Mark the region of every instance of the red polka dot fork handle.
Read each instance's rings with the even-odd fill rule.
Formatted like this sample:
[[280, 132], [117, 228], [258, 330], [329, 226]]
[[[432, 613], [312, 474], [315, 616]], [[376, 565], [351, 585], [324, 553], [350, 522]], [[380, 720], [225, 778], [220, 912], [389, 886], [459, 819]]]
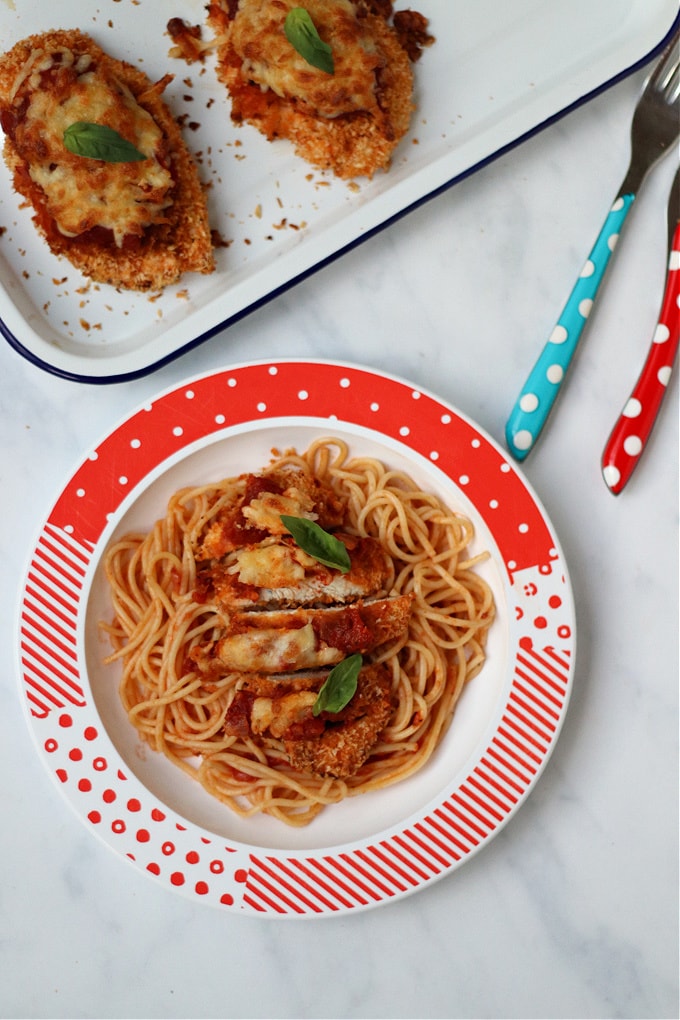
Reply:
[[604, 449], [601, 462], [604, 480], [612, 493], [618, 495], [628, 482], [644, 451], [651, 434], [667, 389], [678, 347], [680, 334], [680, 168], [676, 174], [671, 190], [668, 208], [668, 266], [665, 289], [660, 315], [644, 365], [631, 394], [616, 422]]

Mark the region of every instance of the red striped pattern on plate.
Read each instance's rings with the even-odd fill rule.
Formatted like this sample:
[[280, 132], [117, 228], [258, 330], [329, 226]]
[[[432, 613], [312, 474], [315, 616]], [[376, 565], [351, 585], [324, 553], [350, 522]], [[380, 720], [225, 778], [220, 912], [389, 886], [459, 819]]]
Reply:
[[297, 914], [336, 912], [365, 907], [406, 894], [441, 876], [479, 848], [493, 835], [520, 803], [537, 774], [554, 739], [568, 692], [571, 650], [535, 649], [530, 643], [517, 658], [515, 678], [508, 702], [493, 739], [481, 759], [460, 786], [433, 811], [396, 834], [356, 850], [318, 857], [252, 856], [245, 888], [244, 903], [258, 913]]
[[45, 717], [52, 709], [68, 705], [82, 707], [85, 703], [78, 662], [76, 632], [82, 586], [92, 549], [82, 547], [64, 531], [48, 524], [40, 537], [31, 562], [25, 586], [22, 613], [21, 659], [27, 696], [33, 715]]

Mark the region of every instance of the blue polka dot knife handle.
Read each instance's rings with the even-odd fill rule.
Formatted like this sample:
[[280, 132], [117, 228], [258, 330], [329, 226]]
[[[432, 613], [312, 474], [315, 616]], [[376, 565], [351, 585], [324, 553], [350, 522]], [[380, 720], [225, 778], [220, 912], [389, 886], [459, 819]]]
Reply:
[[562, 386], [621, 230], [635, 198], [635, 194], [625, 194], [616, 199], [574, 288], [550, 337], [526, 381], [506, 425], [506, 439], [509, 450], [517, 460], [522, 461], [534, 446], [545, 424]]

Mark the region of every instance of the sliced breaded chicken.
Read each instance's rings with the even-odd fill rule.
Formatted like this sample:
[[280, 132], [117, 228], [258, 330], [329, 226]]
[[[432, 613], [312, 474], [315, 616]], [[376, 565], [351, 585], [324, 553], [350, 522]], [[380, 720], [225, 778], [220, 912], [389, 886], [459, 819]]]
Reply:
[[369, 757], [389, 719], [393, 709], [393, 700], [391, 692], [391, 677], [388, 669], [381, 664], [367, 666], [360, 672], [358, 690], [345, 710], [327, 721], [322, 732], [317, 736], [306, 736], [301, 728], [296, 732], [292, 727], [284, 738], [284, 746], [292, 767], [298, 771], [326, 778], [348, 778], [355, 774]]
[[288, 469], [274, 472], [244, 475], [238, 481], [233, 502], [223, 507], [210, 523], [202, 537], [195, 556], [198, 561], [220, 559], [234, 550], [258, 544], [270, 536], [281, 536], [287, 532], [281, 520], [281, 514], [311, 519], [327, 530], [342, 525], [344, 517], [343, 503], [330, 488], [302, 470]]
[[230, 616], [227, 635], [211, 647], [194, 651], [194, 659], [199, 669], [212, 673], [216, 658], [225, 671], [277, 673], [301, 669], [308, 670], [336, 664], [354, 653], [366, 654], [379, 646], [403, 636], [407, 633], [413, 595], [402, 596], [366, 602], [361, 601], [348, 606], [268, 611], [239, 612]]
[[354, 774], [368, 758], [380, 735], [389, 720], [393, 707], [390, 671], [381, 664], [364, 665], [359, 674], [356, 693], [346, 708], [335, 714], [323, 713], [315, 717], [312, 710], [319, 691], [328, 674], [316, 671], [276, 677], [256, 676], [244, 677], [242, 688], [237, 692], [226, 714], [224, 726], [226, 733], [243, 737], [254, 736], [269, 736], [282, 740], [291, 765], [296, 770], [324, 777], [346, 778]]
[[227, 612], [257, 605], [261, 608], [284, 608], [302, 605], [343, 603], [387, 594], [393, 579], [393, 565], [377, 540], [335, 532], [335, 536], [344, 544], [350, 556], [350, 570], [346, 573], [323, 565], [299, 548], [290, 537], [277, 541], [266, 541], [260, 545], [235, 551], [216, 564], [203, 568], [198, 577], [198, 598], [213, 600]]

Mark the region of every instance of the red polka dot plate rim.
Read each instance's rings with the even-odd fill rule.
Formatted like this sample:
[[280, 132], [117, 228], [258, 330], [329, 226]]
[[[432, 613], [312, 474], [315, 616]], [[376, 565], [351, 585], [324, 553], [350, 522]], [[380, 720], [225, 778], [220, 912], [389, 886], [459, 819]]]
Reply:
[[[269, 918], [310, 918], [366, 910], [416, 892], [457, 869], [496, 835], [532, 791], [558, 739], [571, 691], [576, 640], [573, 601], [566, 563], [549, 520], [526, 480], [499, 445], [453, 407], [402, 379], [350, 364], [289, 359], [237, 365], [190, 380], [163, 393], [120, 423], [81, 461], [56, 500], [38, 534], [24, 581], [19, 620], [20, 691], [35, 746], [57, 788], [87, 827], [120, 856], [170, 890], [220, 909]], [[488, 549], [491, 554], [480, 570], [492, 587], [497, 609], [484, 669], [465, 691], [436, 755], [419, 774], [393, 787], [330, 806], [308, 826], [300, 830], [268, 818], [240, 819], [164, 758], [141, 747], [117, 697], [118, 666], [103, 666], [107, 645], [96, 624], [111, 613], [100, 561], [108, 544], [124, 531], [151, 526], [176, 488], [264, 467], [273, 448], [304, 447], [321, 435], [337, 435], [349, 442], [350, 452], [379, 457], [472, 518], [476, 532], [472, 552]]]

